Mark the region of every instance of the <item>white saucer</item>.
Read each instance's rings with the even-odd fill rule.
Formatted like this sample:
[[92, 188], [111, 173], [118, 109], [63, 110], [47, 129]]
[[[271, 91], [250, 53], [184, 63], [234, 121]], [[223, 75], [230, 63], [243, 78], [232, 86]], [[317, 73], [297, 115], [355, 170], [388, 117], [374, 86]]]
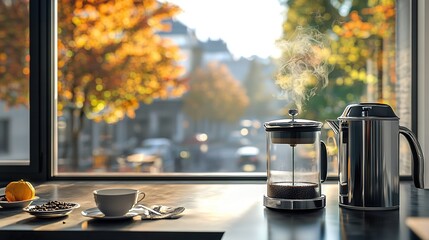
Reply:
[[138, 213], [136, 212], [131, 211], [121, 216], [105, 216], [97, 207], [93, 208], [87, 209], [81, 212], [81, 213], [83, 216], [97, 219], [110, 220], [115, 220], [128, 219], [138, 215]]

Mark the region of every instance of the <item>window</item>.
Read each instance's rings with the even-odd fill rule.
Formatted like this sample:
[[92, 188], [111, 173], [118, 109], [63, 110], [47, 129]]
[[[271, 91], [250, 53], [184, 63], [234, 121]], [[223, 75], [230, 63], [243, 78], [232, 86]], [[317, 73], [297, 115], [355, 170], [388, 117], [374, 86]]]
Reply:
[[[138, 10], [131, 4], [116, 3], [119, 11], [113, 11], [101, 2], [95, 7], [86, 2], [0, 0], [0, 131], [6, 132], [1, 138], [0, 160], [2, 177], [33, 176], [44, 179], [54, 176], [66, 176], [78, 173], [117, 176], [154, 174], [175, 172], [186, 173], [223, 173], [250, 170], [264, 175], [265, 138], [262, 122], [285, 116], [283, 111], [268, 114], [267, 111], [288, 109], [285, 100], [276, 98], [283, 91], [275, 82], [283, 54], [272, 41], [291, 36], [281, 26], [294, 19], [303, 27], [323, 25], [320, 21], [328, 17], [323, 11], [337, 11], [336, 19], [329, 28], [315, 27], [319, 31], [340, 42], [338, 36], [345, 25], [362, 26], [383, 17], [391, 16], [385, 23], [390, 23], [394, 8], [394, 25], [380, 24], [395, 33], [383, 40], [382, 57], [366, 61], [367, 85], [362, 89], [354, 83], [349, 95], [325, 103], [326, 92], [340, 94], [338, 83], [347, 84], [347, 79], [331, 70], [328, 85], [305, 103], [299, 117], [321, 121], [339, 116], [345, 103], [357, 101], [387, 101], [401, 118], [401, 124], [419, 131], [419, 139], [427, 145], [425, 105], [425, 67], [417, 67], [417, 62], [421, 63], [423, 54], [417, 59], [417, 28], [409, 20], [425, 22], [425, 11], [420, 9], [418, 19], [416, 7], [410, 18], [411, 6], [420, 1], [372, 1], [366, 4], [355, 1], [330, 1], [330, 5], [321, 8], [316, 1], [317, 10], [306, 9], [312, 1], [276, 1], [259, 3], [258, 13], [252, 12], [248, 2], [235, 1], [211, 5], [205, 2], [194, 11], [188, 1], [170, 0], [184, 10], [180, 13], [174, 8], [167, 10], [174, 16], [148, 22], [143, 29], [130, 35]], [[247, 102], [242, 100], [228, 105], [216, 91], [203, 90], [206, 84], [214, 81], [194, 80], [220, 77], [234, 94], [245, 88], [248, 106], [243, 113], [236, 106]], [[259, 146], [261, 168], [238, 169], [236, 162], [240, 147], [247, 145]], [[159, 149], [154, 155], [153, 147], [148, 148], [143, 142], [153, 139], [168, 140], [172, 162], [164, 161]], [[198, 26], [206, 21], [194, 20], [210, 17], [209, 12], [218, 13], [235, 12], [235, 17], [224, 25], [219, 21], [209, 21], [209, 25]], [[119, 72], [124, 55], [135, 69], [154, 70], [156, 78], [133, 70], [124, 75]], [[401, 174], [409, 175], [410, 159], [406, 144], [401, 144]], [[235, 32], [234, 41], [248, 29], [257, 34], [235, 42], [214, 32]], [[94, 39], [101, 40], [96, 44], [110, 44], [107, 53], [118, 52], [102, 55], [90, 48], [95, 44]], [[336, 144], [327, 127], [322, 135], [333, 153]], [[261, 12], [270, 12], [274, 18], [269, 20], [263, 29], [255, 29], [260, 26]], [[90, 56], [85, 63], [95, 63], [99, 66], [71, 65], [69, 59], [85, 60], [85, 55]], [[419, 24], [419, 50], [426, 42], [424, 24]], [[68, 71], [80, 75], [78, 88], [67, 85], [75, 75], [63, 74]], [[143, 1], [146, 15], [159, 5], [149, 1]], [[238, 44], [254, 52], [249, 54], [237, 54], [235, 49]], [[330, 173], [336, 175], [335, 154], [331, 154]], [[96, 19], [104, 14], [114, 16], [102, 24]], [[73, 138], [77, 139], [78, 152], [70, 150]], [[128, 56], [146, 57], [154, 61], [138, 61]], [[270, 35], [270, 43], [265, 43], [258, 35]], [[99, 27], [87, 33], [84, 28], [92, 24]], [[9, 56], [13, 47], [22, 43], [26, 44]], [[83, 115], [71, 109], [86, 106]], [[312, 102], [321, 103], [322, 108], [311, 108]], [[414, 46], [412, 64], [410, 58], [410, 45]], [[106, 38], [101, 38], [109, 27], [113, 27]], [[79, 50], [73, 49], [61, 44], [68, 42]], [[219, 112], [229, 120], [218, 120]], [[233, 26], [234, 31], [225, 31], [229, 25]], [[135, 48], [142, 43], [149, 48]], [[92, 70], [86, 75], [78, 70]], [[91, 91], [91, 98], [82, 98]], [[380, 63], [375, 59], [385, 59], [389, 60]], [[71, 134], [79, 128], [81, 134]], [[115, 42], [123, 47], [113, 48]], [[114, 90], [127, 94], [119, 96]], [[236, 95], [230, 94], [231, 99], [238, 99]], [[415, 87], [418, 74], [419, 88]], [[203, 94], [189, 96], [191, 92]], [[7, 81], [13, 73], [13, 81]], [[377, 63], [383, 70], [378, 72]], [[220, 83], [210, 88], [221, 87]], [[308, 15], [303, 21], [302, 14]], [[377, 9], [384, 14], [376, 14]], [[73, 95], [70, 89], [79, 94]]]
[[51, 31], [49, 27], [52, 22], [51, 2], [46, 1], [10, 0], [0, 0], [0, 120], [2, 124], [1, 144], [8, 151], [0, 153], [0, 172], [3, 179], [15, 180], [21, 178], [37, 180], [45, 180], [48, 176], [48, 160], [51, 154], [50, 137], [52, 130], [53, 122], [49, 117], [51, 98], [49, 79], [52, 79], [51, 62]]
[[17, 1], [0, 0], [0, 103], [0, 165], [29, 165], [29, 95], [30, 58], [29, 47], [29, 5], [28, 1], [16, 0]]
[[[401, 119], [401, 124], [411, 128], [412, 116], [410, 5], [409, 1], [282, 1], [182, 1], [178, 0], [158, 1], [121, 1], [115, 2], [65, 1], [59, 0], [57, 28], [58, 42], [58, 100], [57, 104], [58, 138], [55, 161], [57, 176], [73, 175], [78, 172], [97, 175], [121, 172], [121, 176], [180, 172], [187, 173], [265, 172], [265, 134], [263, 122], [287, 117], [288, 108], [300, 108], [299, 117], [323, 122], [339, 116], [348, 104], [360, 102], [382, 102], [390, 104]], [[322, 136], [328, 146], [330, 160], [329, 171], [332, 176], [337, 174], [336, 137], [326, 124]], [[238, 164], [242, 147], [251, 145], [259, 149], [255, 157], [259, 164], [253, 167]], [[401, 146], [401, 174], [410, 175], [410, 155], [405, 141]], [[309, 49], [310, 53], [301, 65], [288, 65], [287, 59]]]

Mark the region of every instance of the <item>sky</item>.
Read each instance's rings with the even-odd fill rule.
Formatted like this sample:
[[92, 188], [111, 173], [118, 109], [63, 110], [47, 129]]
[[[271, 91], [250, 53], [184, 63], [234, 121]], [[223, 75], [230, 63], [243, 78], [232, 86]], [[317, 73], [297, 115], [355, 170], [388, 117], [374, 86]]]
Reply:
[[200, 40], [204, 41], [210, 38], [215, 40], [222, 39], [226, 42], [228, 47], [234, 58], [245, 57], [250, 57], [254, 55], [261, 57], [278, 56], [278, 50], [274, 41], [281, 37], [282, 32], [283, 12], [284, 7], [280, 5], [278, 0], [166, 0], [181, 7], [182, 11], [177, 17], [177, 19], [195, 31], [197, 36]]

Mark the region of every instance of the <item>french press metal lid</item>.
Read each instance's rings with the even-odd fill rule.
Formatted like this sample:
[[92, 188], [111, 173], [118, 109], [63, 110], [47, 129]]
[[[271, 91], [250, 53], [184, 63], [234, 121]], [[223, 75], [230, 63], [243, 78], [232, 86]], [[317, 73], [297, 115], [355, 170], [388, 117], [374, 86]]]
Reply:
[[268, 132], [272, 132], [271, 135], [271, 139], [273, 143], [296, 144], [307, 144], [314, 143], [315, 139], [316, 132], [320, 131], [322, 124], [321, 122], [303, 119], [295, 119], [295, 117], [298, 113], [298, 111], [294, 109], [289, 110], [289, 115], [293, 118], [289, 119], [285, 119], [275, 120], [264, 123], [265, 130]]

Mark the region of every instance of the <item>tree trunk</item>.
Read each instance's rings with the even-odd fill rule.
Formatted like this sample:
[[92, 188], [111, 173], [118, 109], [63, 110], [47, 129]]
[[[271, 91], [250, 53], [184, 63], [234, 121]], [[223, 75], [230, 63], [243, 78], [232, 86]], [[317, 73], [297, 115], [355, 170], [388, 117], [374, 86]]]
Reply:
[[[72, 132], [71, 143], [71, 153], [72, 153], [71, 158], [72, 166], [71, 164], [72, 170], [74, 170], [75, 171], [79, 169], [79, 145], [80, 131], [74, 131]], [[74, 121], [73, 119], [72, 121]]]
[[71, 155], [70, 162], [71, 162], [70, 166], [72, 171], [76, 171], [79, 170], [79, 145], [80, 135], [83, 128], [84, 114], [83, 110], [84, 109], [81, 108], [77, 109], [70, 109], [70, 130], [71, 134], [70, 139], [71, 141], [69, 146], [71, 149]]
[[384, 39], [380, 38], [377, 40], [379, 41], [379, 45], [376, 53], [377, 73], [377, 98], [378, 102], [383, 102], [384, 98], [383, 85], [383, 60], [383, 40]]

